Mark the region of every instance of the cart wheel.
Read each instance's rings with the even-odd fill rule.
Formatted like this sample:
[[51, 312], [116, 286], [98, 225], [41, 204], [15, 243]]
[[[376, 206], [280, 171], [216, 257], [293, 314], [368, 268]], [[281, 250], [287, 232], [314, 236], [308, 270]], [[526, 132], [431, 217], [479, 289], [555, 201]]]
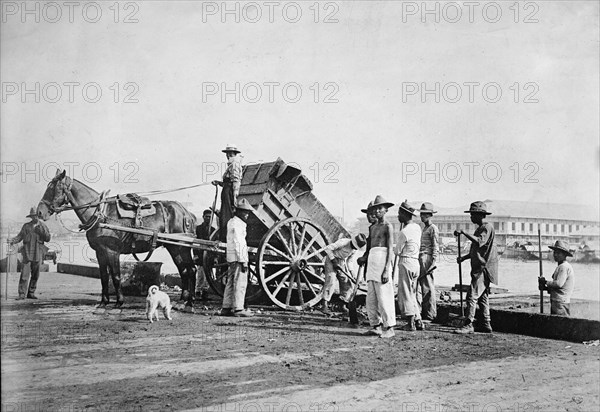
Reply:
[[302, 310], [312, 307], [321, 300], [324, 281], [324, 276], [323, 272], [326, 255], [324, 248], [330, 243], [327, 235], [321, 227], [308, 219], [295, 217], [287, 219], [278, 223], [269, 230], [261, 241], [258, 252], [257, 268], [260, 281], [265, 292], [274, 304], [284, 309], [291, 310]]
[[[219, 296], [223, 296], [228, 277], [228, 265], [225, 254], [211, 251], [204, 251], [203, 262], [203, 268], [208, 282], [212, 290]], [[264, 295], [261, 285], [256, 272], [256, 266], [255, 262], [251, 260], [248, 265], [248, 282], [246, 292], [246, 304], [258, 303]], [[218, 231], [213, 233], [210, 240], [218, 239]]]

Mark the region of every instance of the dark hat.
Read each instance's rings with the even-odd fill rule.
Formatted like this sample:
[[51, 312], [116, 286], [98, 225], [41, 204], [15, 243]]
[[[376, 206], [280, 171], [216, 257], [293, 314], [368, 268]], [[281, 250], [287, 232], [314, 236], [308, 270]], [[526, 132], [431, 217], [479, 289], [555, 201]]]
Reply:
[[210, 209], [206, 209], [203, 211], [203, 215], [208, 214], [212, 214], [212, 210]]
[[387, 202], [381, 195], [377, 195], [371, 206], [374, 208], [380, 206], [384, 206], [388, 208], [394, 206], [394, 204], [390, 202]]
[[564, 252], [568, 256], [573, 256], [569, 249], [569, 247], [567, 243], [563, 241], [559, 240], [557, 240], [554, 246], [549, 246], [550, 249]]
[[226, 153], [228, 152], [241, 153], [240, 151], [235, 144], [227, 144], [225, 149], [222, 150], [222, 152]]
[[469, 210], [464, 212], [465, 213], [479, 213], [487, 215], [489, 215], [492, 213], [487, 211], [487, 206], [484, 202], [480, 201], [476, 201], [476, 202], [471, 203], [470, 208]]
[[367, 214], [372, 207], [373, 205], [373, 203], [374, 202], [370, 201], [366, 209], [361, 209], [361, 212], [366, 214], [366, 212]]
[[32, 206], [28, 215], [25, 217], [37, 217], [38, 215], [38, 214], [35, 208], [33, 207]]
[[436, 211], [435, 211], [432, 204], [428, 202], [424, 202], [421, 206], [419, 210], [420, 213], [429, 213], [434, 214], [438, 212]]
[[351, 244], [354, 249], [359, 249], [365, 245], [366, 245], [367, 241], [365, 235], [363, 234], [358, 234], [351, 240]]
[[415, 216], [418, 214], [414, 211], [416, 210], [408, 204], [407, 200], [403, 201], [405, 202], [402, 202], [399, 208], [399, 212], [401, 211], [407, 213], [411, 215]]
[[244, 210], [252, 212], [256, 211], [254, 209], [249, 203], [246, 199], [239, 199], [236, 207], [236, 211], [239, 210]]

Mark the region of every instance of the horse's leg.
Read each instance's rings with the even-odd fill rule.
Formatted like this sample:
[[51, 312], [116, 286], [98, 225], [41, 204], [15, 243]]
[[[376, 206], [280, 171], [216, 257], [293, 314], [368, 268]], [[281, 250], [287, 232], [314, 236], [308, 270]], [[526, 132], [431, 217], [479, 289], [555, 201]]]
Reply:
[[102, 288], [102, 293], [101, 302], [99, 307], [103, 308], [108, 304], [110, 300], [109, 293], [109, 263], [108, 256], [105, 249], [101, 248], [96, 251], [96, 256], [99, 264], [100, 276]]
[[180, 299], [186, 301], [186, 306], [192, 307], [195, 299], [196, 269], [192, 256], [190, 248], [175, 246], [168, 246], [166, 247], [172, 258], [179, 272], [182, 283], [182, 293]]
[[116, 303], [115, 307], [120, 308], [123, 304], [124, 299], [121, 286], [120, 261], [119, 259], [120, 255], [119, 251], [112, 250], [108, 250], [109, 265], [111, 273], [113, 284], [115, 290], [116, 296]]

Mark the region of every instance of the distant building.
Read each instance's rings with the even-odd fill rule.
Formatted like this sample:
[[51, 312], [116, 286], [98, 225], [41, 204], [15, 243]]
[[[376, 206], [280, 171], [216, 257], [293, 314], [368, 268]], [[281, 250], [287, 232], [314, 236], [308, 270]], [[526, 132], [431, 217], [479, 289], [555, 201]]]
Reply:
[[[598, 210], [588, 206], [517, 201], [495, 200], [484, 200], [492, 214], [485, 219], [496, 229], [496, 241], [498, 245], [507, 245], [515, 242], [524, 243], [528, 242], [537, 243], [538, 226], [540, 228], [543, 245], [549, 245], [560, 239], [572, 243], [576, 243], [574, 235], [579, 232], [586, 233], [598, 233], [600, 229]], [[453, 232], [459, 229], [472, 234], [476, 226], [471, 223], [469, 214], [463, 212], [469, 208], [469, 202], [462, 206], [453, 208], [446, 208], [438, 207], [438, 213], [434, 215], [433, 221], [438, 227], [443, 238], [454, 238]], [[388, 213], [388, 221], [394, 225], [395, 237], [399, 229], [399, 223], [397, 219], [397, 207], [393, 207]], [[359, 222], [360, 231], [366, 233], [368, 225], [365, 217], [360, 217]], [[413, 207], [418, 208], [420, 204], [409, 202]], [[420, 223], [420, 219], [416, 216], [415, 221]]]

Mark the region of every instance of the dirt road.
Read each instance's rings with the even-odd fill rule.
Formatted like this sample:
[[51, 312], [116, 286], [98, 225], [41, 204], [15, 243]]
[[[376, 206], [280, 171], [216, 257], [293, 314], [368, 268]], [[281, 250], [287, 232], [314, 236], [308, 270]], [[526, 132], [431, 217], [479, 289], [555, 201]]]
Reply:
[[42, 273], [38, 287], [40, 300], [15, 301], [17, 274], [9, 278], [9, 301], [2, 300], [2, 411], [125, 411], [129, 410], [288, 411], [396, 410], [407, 411], [515, 411], [550, 410], [587, 411], [600, 409], [600, 348], [508, 334], [454, 336], [447, 327], [433, 325], [424, 332], [397, 332], [396, 338], [388, 340], [360, 336], [363, 329], [352, 328], [346, 322], [324, 318], [320, 313], [289, 313], [267, 308], [251, 320], [214, 317], [218, 302], [205, 306], [198, 304], [194, 314], [175, 312], [173, 321], [162, 320], [150, 325], [144, 316], [144, 298], [128, 298], [122, 311], [97, 311], [94, 306], [99, 300], [99, 281], [65, 274]]

